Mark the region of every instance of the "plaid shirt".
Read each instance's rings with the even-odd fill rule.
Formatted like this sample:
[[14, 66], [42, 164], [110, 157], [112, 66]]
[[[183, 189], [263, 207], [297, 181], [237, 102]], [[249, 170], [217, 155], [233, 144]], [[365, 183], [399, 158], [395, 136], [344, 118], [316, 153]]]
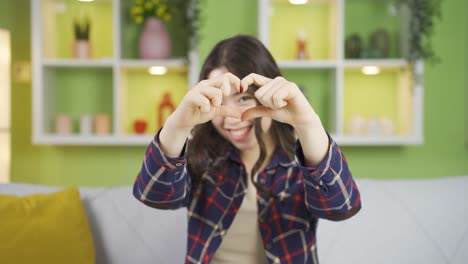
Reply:
[[[257, 193], [259, 226], [268, 263], [318, 263], [316, 244], [316, 230], [318, 219], [347, 213], [352, 208], [357, 209], [361, 208], [360, 195], [344, 157], [335, 142], [329, 136], [330, 142], [329, 152], [323, 162], [316, 168], [303, 166], [303, 157], [299, 143], [296, 153], [296, 160], [291, 160], [286, 153], [278, 148], [266, 168], [257, 175], [256, 182], [274, 194], [274, 197]], [[136, 179], [133, 192], [135, 197], [146, 204], [157, 208], [174, 209], [184, 206], [188, 207], [188, 233], [186, 263], [209, 263], [220, 245], [242, 202], [246, 188], [247, 173], [237, 150], [231, 146], [224, 156], [217, 158], [215, 163], [224, 169], [221, 173], [208, 168], [201, 179], [213, 183], [222, 182], [217, 186], [206, 184], [197, 190], [196, 196], [191, 193], [191, 178], [186, 169], [185, 151], [180, 158], [172, 158], [165, 156], [158, 144], [157, 134], [147, 150], [141, 170]]]

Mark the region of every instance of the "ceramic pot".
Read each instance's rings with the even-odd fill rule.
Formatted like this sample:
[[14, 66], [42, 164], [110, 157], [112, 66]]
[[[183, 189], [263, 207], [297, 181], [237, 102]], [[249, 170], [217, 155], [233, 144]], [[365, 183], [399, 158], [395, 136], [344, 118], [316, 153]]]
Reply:
[[73, 127], [72, 123], [72, 119], [70, 115], [65, 113], [59, 113], [56, 115], [55, 124], [56, 134], [61, 135], [71, 135], [72, 133], [72, 127]]
[[83, 59], [88, 59], [92, 57], [92, 46], [90, 42], [86, 40], [76, 40], [73, 45], [73, 56], [74, 58]]
[[140, 35], [139, 42], [139, 54], [140, 58], [145, 59], [166, 59], [170, 57], [171, 53], [171, 43], [170, 36], [164, 24], [160, 19], [152, 18], [148, 18], [145, 22], [144, 28]]
[[97, 114], [94, 119], [95, 129], [94, 129], [96, 134], [99, 135], [106, 135], [110, 134], [111, 130], [111, 123], [110, 116], [107, 114], [102, 114]]

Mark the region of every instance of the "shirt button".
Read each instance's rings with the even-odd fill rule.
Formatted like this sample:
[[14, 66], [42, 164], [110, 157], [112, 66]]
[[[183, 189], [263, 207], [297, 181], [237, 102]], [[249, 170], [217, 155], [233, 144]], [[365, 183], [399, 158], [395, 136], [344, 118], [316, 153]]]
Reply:
[[175, 164], [177, 167], [183, 166], [181, 165], [183, 164], [179, 162]]
[[224, 230], [220, 232], [221, 236], [224, 236], [226, 232]]
[[263, 178], [262, 178], [258, 181], [262, 184], [265, 184], [266, 182], [267, 181]]
[[280, 260], [277, 256], [274, 260], [274, 263], [280, 263]]

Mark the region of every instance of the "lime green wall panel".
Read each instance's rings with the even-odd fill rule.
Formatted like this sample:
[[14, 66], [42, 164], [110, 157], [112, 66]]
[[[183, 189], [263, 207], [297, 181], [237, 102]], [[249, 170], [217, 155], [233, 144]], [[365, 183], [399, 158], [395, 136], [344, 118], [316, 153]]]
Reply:
[[[468, 174], [468, 151], [464, 139], [465, 108], [466, 100], [467, 43], [466, 19], [467, 2], [463, 0], [443, 1], [444, 21], [436, 25], [433, 46], [443, 61], [438, 65], [426, 65], [425, 72], [424, 122], [425, 144], [421, 146], [391, 147], [342, 147], [343, 151], [349, 162], [354, 176], [360, 178], [428, 178], [455, 175]], [[139, 171], [146, 147], [89, 147], [37, 146], [31, 144], [32, 119], [31, 108], [31, 83], [19, 83], [12, 79], [12, 156], [11, 179], [16, 182], [27, 182], [65, 186], [80, 185], [96, 186], [131, 185]], [[256, 34], [257, 9], [251, 0], [230, 1], [226, 0], [205, 0], [203, 13], [205, 18], [200, 47], [200, 57], [202, 61], [212, 45], [219, 39], [239, 33]], [[12, 30], [13, 63], [31, 60], [30, 47], [30, 5], [28, 0], [0, 1], [0, 27]], [[453, 36], [460, 36], [458, 41], [453, 41]]]

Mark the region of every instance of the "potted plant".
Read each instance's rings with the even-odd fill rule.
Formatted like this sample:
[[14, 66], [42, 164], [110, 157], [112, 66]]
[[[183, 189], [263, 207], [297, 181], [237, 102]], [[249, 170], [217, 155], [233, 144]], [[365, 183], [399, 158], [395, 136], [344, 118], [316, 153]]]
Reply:
[[434, 30], [435, 20], [437, 19], [441, 19], [441, 4], [442, 0], [394, 0], [394, 2], [400, 11], [405, 10], [408, 12], [409, 21], [409, 48], [405, 55], [407, 60], [413, 65], [419, 60], [427, 60], [431, 62], [438, 62], [439, 60], [432, 48], [430, 40]]
[[[195, 1], [193, 0], [188, 1], [184, 0], [135, 0], [130, 9], [130, 17], [132, 21], [138, 25], [143, 25], [139, 38], [139, 56], [143, 59], [165, 59], [171, 57], [171, 39], [165, 24], [174, 19], [174, 16], [183, 16], [183, 20], [186, 25], [182, 25], [190, 36], [189, 41], [193, 40], [195, 31], [194, 28], [196, 16], [199, 12], [189, 12]], [[189, 45], [194, 44], [192, 41]]]
[[90, 36], [90, 22], [89, 17], [86, 16], [82, 21], [76, 18], [75, 17], [73, 25], [74, 27], [74, 32], [75, 40], [73, 44], [73, 54], [74, 58], [85, 59], [91, 58], [92, 54], [92, 47], [90, 41], [89, 42]]

